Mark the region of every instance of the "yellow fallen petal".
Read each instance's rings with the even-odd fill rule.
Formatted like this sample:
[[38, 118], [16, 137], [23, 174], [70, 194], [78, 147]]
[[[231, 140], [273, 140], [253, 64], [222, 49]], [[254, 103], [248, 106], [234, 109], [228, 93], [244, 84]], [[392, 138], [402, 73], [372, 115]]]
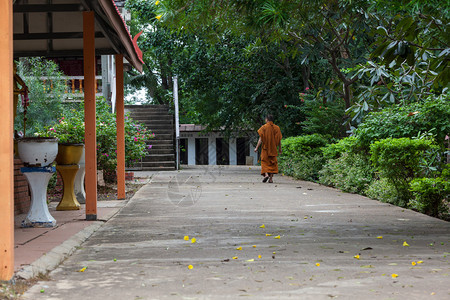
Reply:
[[188, 268], [189, 269], [193, 269], [193, 265], [189, 265]]
[[272, 234], [266, 234], [266, 236], [272, 236]]
[[242, 250], [242, 247], [238, 247], [238, 248], [235, 249], [237, 250]]
[[392, 278], [397, 278], [398, 276], [398, 274], [394, 274], [396, 273], [392, 274], [391, 275]]
[[185, 235], [187, 236], [184, 236], [184, 240], [187, 241], [189, 240], [189, 236]]
[[258, 228], [265, 228], [265, 224], [263, 224]]
[[433, 292], [431, 293], [429, 294], [431, 295], [435, 295], [437, 293]]
[[409, 245], [405, 240], [403, 243], [403, 246], [409, 246]]
[[275, 250], [274, 252], [271, 253], [276, 254]]
[[262, 256], [260, 255], [258, 255], [259, 260]]
[[279, 234], [278, 236], [274, 237], [274, 239], [280, 239], [281, 238]]
[[234, 257], [231, 258], [233, 259], [238, 259], [238, 257], [236, 256]]
[[253, 259], [250, 259], [245, 261], [249, 262], [253, 262], [255, 260]]
[[412, 261], [411, 263], [414, 267], [416, 264], [416, 262]]
[[254, 248], [256, 248], [256, 245], [251, 246]]
[[316, 266], [319, 267], [320, 265], [320, 263], [316, 263]]
[[88, 267], [84, 267], [77, 272], [85, 272], [85, 271], [87, 268]]
[[191, 243], [196, 243], [196, 238], [192, 238], [191, 241]]
[[159, 15], [155, 17], [157, 20], [160, 20], [162, 16], [163, 15]]
[[355, 255], [354, 258], [359, 260], [360, 258], [360, 256], [359, 255]]
[[424, 262], [422, 261], [417, 261], [417, 264], [422, 264]]
[[383, 236], [378, 236], [377, 239], [383, 239]]

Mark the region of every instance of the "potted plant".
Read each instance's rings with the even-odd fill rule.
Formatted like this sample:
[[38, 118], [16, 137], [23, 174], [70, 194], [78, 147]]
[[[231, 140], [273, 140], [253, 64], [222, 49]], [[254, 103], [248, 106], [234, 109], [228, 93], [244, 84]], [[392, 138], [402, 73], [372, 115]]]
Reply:
[[85, 126], [83, 120], [74, 116], [66, 116], [60, 118], [57, 122], [49, 126], [45, 127], [44, 131], [38, 133], [42, 136], [53, 136], [57, 138], [59, 142], [58, 145], [58, 154], [56, 158], [57, 164], [66, 165], [78, 164], [83, 154], [84, 148], [84, 142]]

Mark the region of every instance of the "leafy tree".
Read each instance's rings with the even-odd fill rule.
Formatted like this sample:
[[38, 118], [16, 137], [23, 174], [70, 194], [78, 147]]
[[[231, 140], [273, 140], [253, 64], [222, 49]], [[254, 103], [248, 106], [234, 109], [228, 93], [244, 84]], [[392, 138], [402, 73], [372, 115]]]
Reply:
[[[154, 98], [164, 94], [162, 103], [170, 103], [171, 93], [170, 77], [174, 74], [179, 76], [181, 121], [207, 124], [211, 128], [224, 128], [228, 129], [256, 127], [261, 123], [263, 115], [269, 112], [275, 115], [276, 119], [287, 120], [285, 133], [296, 134], [300, 132], [299, 127], [294, 123], [302, 120], [301, 114], [292, 114], [282, 109], [284, 105], [298, 103], [298, 92], [302, 90], [302, 68], [299, 57], [288, 56], [282, 49], [287, 49], [289, 44], [281, 41], [272, 45], [255, 44], [255, 36], [238, 36], [225, 32], [212, 41], [210, 27], [200, 28], [194, 33], [185, 31], [170, 32], [157, 21], [154, 2], [134, 0], [127, 2], [135, 18], [132, 24], [132, 32], [144, 31], [139, 41], [148, 68], [143, 75], [133, 77], [131, 81], [136, 86], [146, 86]], [[162, 74], [169, 74], [165, 86]], [[164, 72], [162, 66], [168, 67], [168, 71]]]
[[370, 61], [358, 67], [357, 77], [366, 83], [358, 87], [356, 102], [351, 112], [354, 119], [361, 119], [369, 110], [376, 110], [394, 104], [405, 104], [421, 101], [431, 95], [438, 95], [448, 88], [450, 76], [450, 69], [448, 63], [450, 57], [449, 18], [448, 1], [433, 0], [429, 1], [390, 1], [380, 0], [374, 2], [372, 7], [373, 15], [377, 22], [376, 30], [373, 34], [376, 38], [376, 48], [371, 54]]
[[304, 67], [302, 74], [305, 87], [311, 87], [315, 84], [309, 81], [310, 63], [325, 59], [335, 74], [335, 78], [329, 83], [331, 88], [336, 81], [341, 83], [340, 89], [347, 109], [352, 105], [352, 92], [350, 87], [357, 79], [346, 73], [345, 69], [355, 66], [359, 62], [365, 62], [367, 50], [372, 41], [368, 33], [370, 19], [366, 12], [369, 7], [369, 1], [304, 1], [300, 2], [263, 0], [255, 1], [201, 1], [186, 0], [182, 1], [161, 1], [159, 12], [164, 23], [179, 29], [195, 31], [204, 26], [212, 27], [219, 35], [223, 32], [229, 32], [242, 33], [259, 37], [265, 45], [276, 42], [285, 42], [288, 46], [282, 48], [284, 56], [301, 56], [301, 62]]
[[27, 136], [31, 136], [38, 131], [42, 129], [46, 125], [57, 120], [59, 113], [62, 108], [62, 101], [66, 86], [66, 82], [62, 77], [63, 75], [57, 64], [50, 60], [46, 60], [39, 57], [34, 57], [30, 58], [22, 58], [17, 64], [18, 74], [28, 86], [30, 103], [27, 109], [25, 124], [26, 128], [24, 131], [24, 107], [19, 104], [15, 121], [15, 130], [24, 132]]

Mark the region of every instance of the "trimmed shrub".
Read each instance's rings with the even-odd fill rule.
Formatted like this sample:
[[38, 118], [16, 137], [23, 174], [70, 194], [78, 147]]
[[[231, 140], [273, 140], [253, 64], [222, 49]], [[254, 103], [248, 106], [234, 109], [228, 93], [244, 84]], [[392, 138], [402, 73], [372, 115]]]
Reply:
[[322, 168], [324, 163], [325, 163], [325, 159], [320, 155], [315, 155], [311, 156], [301, 156], [296, 162], [293, 169], [293, 177], [304, 180], [317, 182], [319, 178], [319, 172]]
[[282, 156], [290, 156], [307, 155], [311, 155], [318, 154], [321, 152], [320, 148], [325, 146], [329, 142], [326, 138], [318, 134], [314, 134], [310, 135], [306, 135], [286, 138], [281, 141], [283, 152]]
[[398, 196], [395, 204], [401, 206], [405, 207], [411, 198], [411, 193], [409, 189], [409, 183], [415, 178], [420, 176], [420, 162], [425, 152], [438, 148], [431, 140], [423, 139], [417, 139], [413, 140], [409, 138], [401, 138], [397, 139], [389, 138], [375, 142], [370, 146], [371, 160], [373, 165], [380, 173], [382, 177], [386, 177], [396, 188]]
[[368, 160], [363, 155], [344, 152], [341, 156], [335, 159], [328, 160], [321, 171], [319, 172], [320, 176], [319, 182], [322, 184], [332, 186], [340, 189], [346, 192], [365, 194], [365, 193], [373, 179], [374, 172]]
[[373, 180], [366, 191], [366, 195], [372, 199], [378, 200], [382, 202], [394, 204], [398, 202], [398, 195], [397, 190], [394, 186], [393, 183], [386, 178], [381, 178], [377, 180]]
[[446, 213], [448, 210], [447, 200], [449, 196], [450, 192], [450, 182], [446, 179], [442, 177], [436, 178], [417, 178], [411, 181], [410, 186], [410, 191], [412, 192], [414, 199], [409, 202], [409, 206], [414, 209], [418, 210], [420, 212], [436, 217], [438, 217], [440, 213]]
[[298, 179], [317, 181], [319, 177], [319, 172], [326, 160], [323, 158], [321, 148], [327, 144], [327, 139], [319, 134], [314, 134], [304, 136], [292, 137], [282, 140], [282, 147], [283, 151], [279, 158], [280, 169], [283, 174], [294, 177]]
[[358, 139], [354, 136], [350, 136], [342, 139], [337, 142], [338, 143], [328, 144], [326, 147], [322, 148], [323, 156], [327, 159], [335, 159], [339, 158], [342, 154], [347, 153], [356, 153], [358, 152], [357, 143]]

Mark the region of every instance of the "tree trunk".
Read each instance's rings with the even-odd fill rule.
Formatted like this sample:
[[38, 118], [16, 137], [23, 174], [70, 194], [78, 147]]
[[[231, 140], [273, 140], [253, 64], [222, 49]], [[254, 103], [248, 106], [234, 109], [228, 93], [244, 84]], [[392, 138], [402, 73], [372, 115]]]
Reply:
[[310, 66], [308, 65], [303, 65], [301, 71], [302, 69], [302, 79], [305, 90], [307, 88], [311, 88], [310, 83]]

